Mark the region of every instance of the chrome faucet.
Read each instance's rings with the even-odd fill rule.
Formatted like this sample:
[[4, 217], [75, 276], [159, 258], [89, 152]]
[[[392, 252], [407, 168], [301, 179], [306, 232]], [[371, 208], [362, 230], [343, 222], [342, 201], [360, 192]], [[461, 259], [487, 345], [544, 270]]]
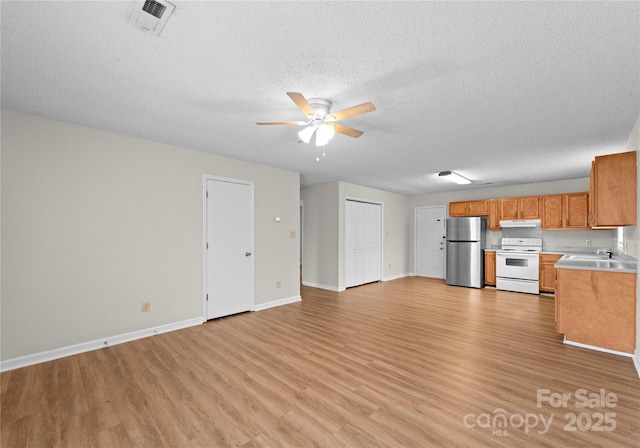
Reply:
[[612, 259], [613, 255], [613, 252], [609, 249], [598, 249], [596, 254], [607, 255], [608, 259]]

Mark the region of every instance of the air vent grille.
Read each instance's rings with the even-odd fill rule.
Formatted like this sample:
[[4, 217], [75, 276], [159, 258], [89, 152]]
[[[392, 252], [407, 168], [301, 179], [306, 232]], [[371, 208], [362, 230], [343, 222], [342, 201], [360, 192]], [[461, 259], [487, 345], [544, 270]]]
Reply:
[[149, 31], [156, 35], [160, 35], [167, 22], [175, 9], [175, 5], [166, 0], [140, 0], [134, 2], [130, 18], [130, 22], [141, 29]]
[[143, 6], [142, 10], [155, 17], [161, 19], [166, 9], [166, 7], [160, 3], [156, 1], [152, 0], [146, 0]]

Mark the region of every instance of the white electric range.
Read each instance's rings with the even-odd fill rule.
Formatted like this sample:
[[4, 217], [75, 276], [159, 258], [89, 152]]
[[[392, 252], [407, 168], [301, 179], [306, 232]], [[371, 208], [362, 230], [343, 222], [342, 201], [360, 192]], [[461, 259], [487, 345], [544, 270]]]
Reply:
[[502, 238], [501, 243], [501, 249], [496, 251], [496, 289], [503, 290], [535, 294], [539, 294], [539, 254], [542, 250], [542, 238]]

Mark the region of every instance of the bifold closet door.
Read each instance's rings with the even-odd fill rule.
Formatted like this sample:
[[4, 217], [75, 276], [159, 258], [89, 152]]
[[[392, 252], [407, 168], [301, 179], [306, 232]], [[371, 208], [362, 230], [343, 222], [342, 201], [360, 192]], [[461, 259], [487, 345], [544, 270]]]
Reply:
[[381, 280], [381, 255], [382, 205], [351, 200], [347, 200], [345, 207], [345, 287], [350, 287]]

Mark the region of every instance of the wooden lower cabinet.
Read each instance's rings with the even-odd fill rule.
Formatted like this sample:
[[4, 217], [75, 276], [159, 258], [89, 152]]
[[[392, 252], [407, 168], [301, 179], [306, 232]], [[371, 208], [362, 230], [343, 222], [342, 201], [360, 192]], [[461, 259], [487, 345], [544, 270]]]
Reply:
[[626, 353], [633, 353], [636, 343], [636, 282], [637, 274], [594, 270], [557, 269], [556, 310], [556, 332], [565, 334], [567, 340], [593, 346]]
[[554, 266], [557, 261], [564, 255], [562, 254], [540, 254], [539, 263], [539, 288], [541, 292], [555, 292], [556, 276], [556, 270]]
[[485, 285], [496, 285], [496, 251], [485, 251], [484, 256], [484, 260], [485, 270], [484, 274], [485, 280], [484, 279]]

